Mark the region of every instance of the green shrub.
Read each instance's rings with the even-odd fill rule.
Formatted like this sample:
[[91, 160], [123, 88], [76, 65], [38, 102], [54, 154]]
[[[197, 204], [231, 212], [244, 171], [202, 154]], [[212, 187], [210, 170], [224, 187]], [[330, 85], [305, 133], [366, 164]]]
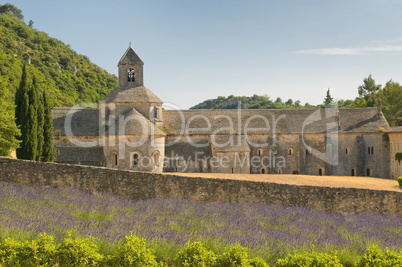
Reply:
[[214, 266], [216, 260], [216, 256], [213, 252], [209, 251], [203, 246], [201, 242], [195, 242], [193, 243], [187, 243], [183, 249], [178, 253], [174, 260], [175, 266], [184, 267], [205, 267]]
[[59, 266], [97, 266], [103, 260], [103, 256], [98, 253], [98, 248], [95, 244], [93, 238], [80, 238], [72, 237], [71, 233], [64, 241], [57, 246], [56, 256], [56, 260]]
[[157, 266], [163, 266], [163, 263], [158, 264], [156, 260], [152, 250], [146, 248], [146, 243], [145, 239], [140, 238], [136, 236], [131, 233], [129, 236], [125, 236], [122, 246], [120, 246], [116, 254], [110, 257], [106, 262], [106, 266], [136, 266], [140, 267]]
[[249, 266], [252, 267], [269, 267], [269, 266], [263, 259], [256, 257], [258, 258], [254, 258], [250, 260], [249, 261]]
[[401, 175], [398, 179], [399, 186], [402, 188], [402, 177]]
[[20, 242], [9, 239], [5, 239], [4, 243], [0, 244], [0, 262], [10, 266], [49, 266], [54, 265], [55, 261], [55, 257], [56, 247], [53, 237], [45, 234], [41, 234], [39, 239], [30, 241]]
[[274, 266], [277, 267], [292, 267], [296, 266], [305, 267], [342, 267], [342, 265], [337, 257], [336, 252], [333, 255], [325, 253], [320, 253], [312, 251], [307, 253], [301, 253], [289, 255], [284, 259], [279, 259]]
[[385, 267], [402, 266], [402, 249], [400, 253], [392, 252], [390, 252], [388, 248], [385, 250], [385, 254], [377, 245], [372, 245], [374, 246], [369, 247], [367, 251], [363, 256], [358, 258], [356, 265], [356, 267]]
[[248, 254], [248, 248], [245, 248], [238, 244], [238, 245], [233, 246], [229, 247], [228, 251], [217, 257], [217, 264], [216, 266], [220, 267], [251, 266], [249, 265]]

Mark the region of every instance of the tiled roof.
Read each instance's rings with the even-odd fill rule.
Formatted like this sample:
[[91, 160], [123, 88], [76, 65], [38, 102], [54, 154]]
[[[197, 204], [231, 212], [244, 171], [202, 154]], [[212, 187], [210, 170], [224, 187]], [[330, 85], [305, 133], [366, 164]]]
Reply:
[[[111, 130], [112, 126], [114, 129], [114, 133], [121, 134], [123, 133], [119, 133], [120, 126], [121, 124], [124, 130], [124, 135], [133, 135], [137, 136], [148, 135], [165, 136], [166, 134], [157, 127], [136, 110], [134, 108], [124, 113], [122, 117], [116, 118], [115, 122], [110, 124], [110, 127], [106, 131], [106, 135], [110, 135], [112, 131]], [[120, 123], [125, 123], [123, 124]]]
[[127, 84], [116, 88], [105, 97], [102, 101], [107, 102], [119, 102], [132, 103], [141, 102], [154, 103], [158, 103], [162, 104], [164, 102], [158, 98], [154, 93], [144, 86], [138, 86], [134, 87], [129, 83]]
[[358, 108], [354, 109], [342, 109], [329, 111], [325, 109], [290, 109], [282, 110], [278, 109], [262, 110], [178, 110], [163, 110], [164, 126], [173, 132], [180, 133], [183, 126], [189, 134], [247, 134], [251, 135], [256, 134], [278, 134], [325, 133], [337, 130], [339, 125], [339, 133], [362, 133], [379, 132], [381, 127], [387, 130], [389, 126], [385, 118], [382, 114], [378, 117], [376, 108]]
[[122, 57], [119, 62], [119, 64], [144, 64], [142, 60], [130, 45], [128, 49], [127, 49], [125, 53]]
[[[70, 130], [74, 136], [99, 136], [99, 109], [85, 108], [52, 108], [53, 125], [55, 134], [56, 136], [59, 131], [61, 136], [66, 136], [66, 130]], [[71, 115], [71, 123], [68, 123], [70, 116], [66, 116], [69, 114]]]

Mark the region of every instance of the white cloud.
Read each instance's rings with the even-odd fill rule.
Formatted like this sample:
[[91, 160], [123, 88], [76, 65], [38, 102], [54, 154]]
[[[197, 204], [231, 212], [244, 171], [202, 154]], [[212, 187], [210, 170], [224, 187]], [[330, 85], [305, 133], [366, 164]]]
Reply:
[[378, 44], [380, 45], [372, 46], [366, 46], [351, 48], [329, 48], [311, 49], [301, 50], [295, 51], [295, 53], [302, 54], [308, 54], [331, 55], [365, 55], [371, 52], [393, 52], [402, 51], [402, 45], [392, 45]]

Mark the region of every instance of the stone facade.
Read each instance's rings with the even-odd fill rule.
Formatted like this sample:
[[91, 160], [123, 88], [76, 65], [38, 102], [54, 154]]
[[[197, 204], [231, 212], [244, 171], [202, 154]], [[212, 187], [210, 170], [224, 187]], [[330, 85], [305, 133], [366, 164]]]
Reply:
[[264, 173], [324, 175], [367, 176], [390, 178], [390, 147], [386, 132], [390, 128], [381, 111], [380, 101], [377, 108], [347, 109], [265, 110], [162, 110], [163, 102], [144, 85], [143, 61], [130, 46], [119, 62], [119, 86], [99, 103], [99, 109], [67, 108], [53, 108], [55, 135], [55, 146], [62, 152], [55, 162], [101, 166], [119, 169], [158, 172], [201, 172], [224, 173]]
[[70, 187], [88, 191], [92, 193], [101, 192], [108, 192], [123, 197], [137, 200], [142, 199], [158, 199], [178, 197], [204, 202], [220, 201], [227, 202], [253, 202], [291, 206], [299, 206], [331, 212], [336, 212], [342, 214], [349, 214], [365, 212], [374, 212], [402, 217], [402, 210], [399, 205], [402, 201], [402, 192], [363, 189], [289, 185], [263, 182], [223, 179], [183, 177], [174, 175], [157, 173], [125, 171], [105, 168], [18, 160], [0, 157], [0, 181], [9, 182], [24, 185], [34, 185], [48, 187]]
[[401, 162], [397, 161], [395, 157], [397, 153], [402, 153], [402, 127], [400, 126], [398, 127], [392, 127], [388, 132], [389, 139], [390, 145], [390, 167], [391, 177], [392, 179], [396, 179], [401, 176], [402, 176], [402, 169]]

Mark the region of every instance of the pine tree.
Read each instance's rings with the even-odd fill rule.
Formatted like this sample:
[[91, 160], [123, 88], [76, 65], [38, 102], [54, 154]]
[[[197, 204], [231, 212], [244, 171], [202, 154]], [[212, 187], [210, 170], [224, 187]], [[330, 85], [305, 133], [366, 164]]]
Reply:
[[36, 88], [36, 85], [31, 85], [28, 93], [29, 99], [29, 107], [27, 117], [27, 128], [25, 129], [26, 133], [26, 152], [25, 159], [32, 160], [36, 160], [38, 141], [37, 143], [38, 125], [37, 117], [38, 107], [38, 102]]
[[19, 127], [21, 131], [21, 135], [18, 139], [21, 141], [20, 148], [16, 149], [17, 154], [17, 158], [24, 159], [27, 145], [26, 142], [27, 139], [26, 132], [27, 127], [26, 122], [27, 122], [26, 117], [28, 113], [29, 106], [28, 93], [29, 88], [28, 85], [28, 81], [27, 76], [26, 67], [24, 64], [21, 79], [20, 84], [16, 92], [15, 99], [15, 119], [17, 127]]
[[37, 87], [36, 77], [34, 77], [33, 80], [33, 86], [36, 91], [38, 103], [37, 110], [37, 144], [36, 161], [41, 161], [42, 159], [43, 153], [44, 139], [44, 111], [43, 94], [39, 93], [38, 86]]
[[47, 98], [45, 91], [43, 91], [43, 95], [44, 115], [44, 133], [43, 131], [44, 142], [42, 154], [42, 160], [45, 161], [50, 162], [54, 161], [55, 155], [55, 149], [53, 143], [53, 127], [52, 120], [51, 107]]
[[324, 102], [324, 106], [327, 107], [332, 107], [333, 105], [333, 99], [330, 93], [330, 89], [328, 89], [326, 95]]

